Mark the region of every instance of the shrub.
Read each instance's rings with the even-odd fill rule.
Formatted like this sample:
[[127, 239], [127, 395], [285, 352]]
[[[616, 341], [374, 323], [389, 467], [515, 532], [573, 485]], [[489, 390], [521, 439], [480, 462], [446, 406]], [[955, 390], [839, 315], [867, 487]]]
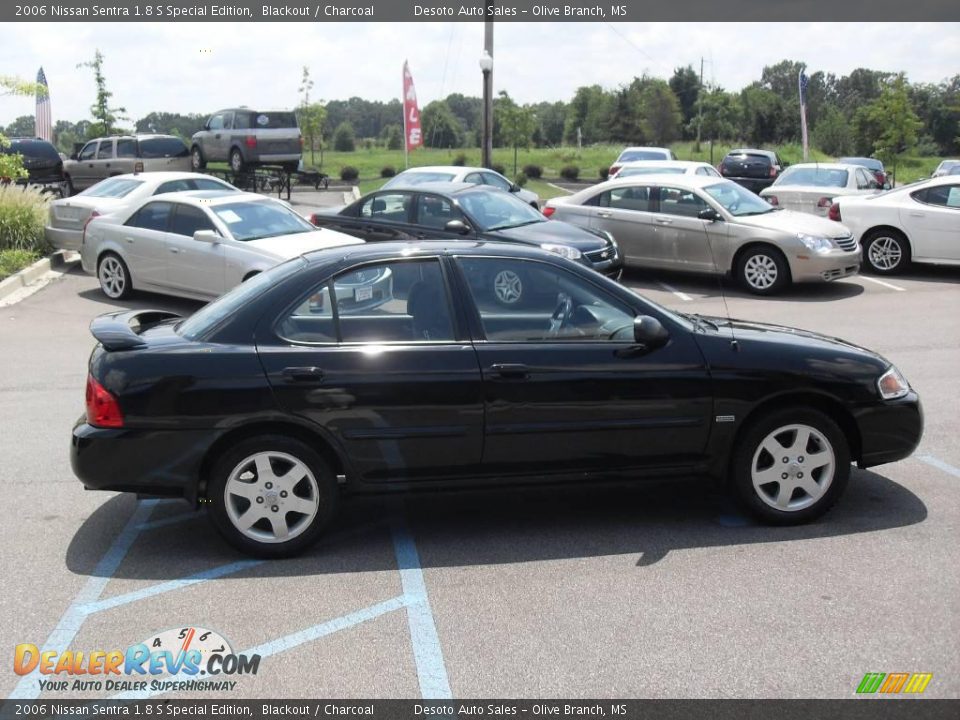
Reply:
[[35, 261], [40, 258], [40, 253], [34, 251], [22, 250], [0, 250], [0, 280], [28, 266]]
[[598, 175], [601, 180], [607, 180], [609, 177], [609, 167], [605, 166], [599, 168]]
[[523, 187], [527, 184], [528, 180], [528, 176], [524, 172], [520, 172], [516, 177], [514, 183], [519, 186]]
[[44, 228], [48, 212], [49, 196], [34, 188], [11, 184], [0, 186], [0, 250], [23, 250], [46, 253], [49, 249], [44, 236]]
[[355, 133], [351, 124], [347, 122], [342, 122], [336, 129], [334, 133], [333, 140], [334, 150], [340, 152], [350, 152], [355, 151], [356, 145]]
[[460, 153], [455, 156], [452, 162], [452, 165], [457, 166], [465, 166], [467, 162], [467, 158], [464, 153]]
[[389, 165], [383, 167], [380, 172], [380, 178], [390, 178], [396, 176], [396, 171], [394, 167]]
[[565, 165], [560, 171], [561, 178], [571, 181], [575, 181], [578, 179], [580, 171], [579, 167], [575, 165]]
[[359, 172], [357, 168], [352, 166], [343, 166], [340, 171], [340, 179], [344, 181], [353, 181], [357, 180], [359, 176]]
[[504, 165], [496, 163], [492, 163], [491, 168], [494, 171], [502, 175], [506, 175], [506, 169]]
[[522, 169], [523, 174], [529, 178], [538, 179], [542, 177], [542, 167], [538, 165], [532, 164], [526, 164]]

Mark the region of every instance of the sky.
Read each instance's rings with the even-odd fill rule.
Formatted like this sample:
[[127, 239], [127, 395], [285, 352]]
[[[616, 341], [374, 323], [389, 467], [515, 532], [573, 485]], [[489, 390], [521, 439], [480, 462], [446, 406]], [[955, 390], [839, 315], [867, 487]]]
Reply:
[[[88, 119], [95, 92], [92, 70], [76, 68], [99, 48], [105, 57], [104, 71], [114, 104], [125, 108], [133, 121], [152, 111], [208, 113], [237, 104], [280, 110], [298, 105], [301, 68], [308, 65], [315, 83], [311, 99], [328, 100], [358, 96], [373, 100], [400, 98], [402, 61], [409, 60], [421, 106], [454, 92], [479, 96], [482, 92], [479, 59], [483, 43], [483, 22], [427, 23], [8, 23], [0, 25], [0, 73], [33, 80], [41, 64], [48, 78], [54, 121]], [[841, 75], [859, 67], [907, 73], [911, 82], [938, 82], [960, 72], [960, 23], [751, 23], [749, 42], [731, 42], [736, 26], [722, 23], [597, 23], [502, 23], [495, 26], [494, 90], [504, 90], [521, 103], [570, 99], [577, 87], [596, 83], [612, 89], [644, 73], [667, 79], [676, 67], [690, 64], [698, 70], [703, 56], [705, 80], [735, 91], [759, 78], [763, 67], [785, 58], [806, 62], [810, 72], [821, 70]], [[0, 126], [34, 111], [33, 98], [0, 97]]]

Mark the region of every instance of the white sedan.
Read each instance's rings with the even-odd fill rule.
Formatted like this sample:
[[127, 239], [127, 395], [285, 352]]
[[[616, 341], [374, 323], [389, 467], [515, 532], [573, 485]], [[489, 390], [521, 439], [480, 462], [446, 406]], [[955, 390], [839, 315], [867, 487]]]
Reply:
[[833, 163], [803, 163], [791, 166], [784, 170], [773, 184], [760, 192], [761, 196], [774, 206], [828, 218], [830, 209], [838, 196], [873, 194], [881, 191], [882, 187], [870, 170], [860, 165]]
[[153, 172], [124, 174], [105, 179], [76, 195], [50, 202], [48, 221], [45, 230], [46, 239], [55, 249], [80, 250], [84, 226], [91, 217], [119, 212], [139, 204], [148, 197], [161, 194], [194, 190], [218, 190], [240, 192], [235, 187], [224, 181], [208, 175], [190, 172]]
[[85, 271], [98, 277], [102, 291], [112, 299], [122, 299], [137, 289], [203, 300], [213, 299], [250, 277], [283, 261], [309, 251], [363, 243], [360, 239], [331, 230], [316, 228], [281, 201], [255, 194], [220, 190], [183, 192], [149, 198], [137, 206], [118, 213], [93, 218], [85, 227], [80, 260]]
[[641, 161], [625, 162], [610, 179], [616, 179], [639, 175], [657, 174], [662, 175], [677, 174], [698, 175], [721, 178], [720, 173], [712, 166], [706, 162], [670, 160], [643, 160]]
[[863, 247], [864, 268], [880, 274], [893, 274], [905, 270], [911, 262], [950, 265], [960, 265], [960, 176], [942, 176], [894, 189], [878, 195], [840, 198], [835, 202], [830, 217], [843, 223], [852, 231]]
[[386, 182], [380, 189], [409, 188], [427, 183], [440, 182], [462, 182], [490, 187], [514, 194], [518, 198], [536, 209], [540, 210], [540, 198], [537, 193], [524, 189], [493, 170], [480, 167], [452, 166], [422, 166], [404, 170]]

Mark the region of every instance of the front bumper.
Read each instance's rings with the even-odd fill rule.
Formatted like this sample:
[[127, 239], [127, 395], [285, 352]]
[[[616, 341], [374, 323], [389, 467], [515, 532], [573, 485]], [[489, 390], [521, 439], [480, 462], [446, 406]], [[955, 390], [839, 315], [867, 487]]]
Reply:
[[597, 272], [614, 279], [619, 279], [623, 268], [623, 258], [617, 246], [614, 245], [602, 251], [593, 251], [583, 256], [584, 264]]
[[862, 251], [858, 244], [857, 250], [849, 251], [834, 250], [822, 255], [811, 252], [799, 253], [789, 258], [791, 276], [794, 282], [817, 282], [832, 281], [857, 274], [861, 265]]
[[82, 242], [83, 234], [82, 230], [59, 228], [48, 225], [45, 228], [45, 237], [49, 244], [56, 249], [76, 251], [80, 250]]
[[918, 394], [912, 390], [904, 397], [896, 400], [882, 402], [862, 409], [855, 414], [860, 433], [861, 449], [858, 466], [864, 468], [901, 460], [911, 455], [920, 443], [923, 432], [924, 422], [922, 406]]

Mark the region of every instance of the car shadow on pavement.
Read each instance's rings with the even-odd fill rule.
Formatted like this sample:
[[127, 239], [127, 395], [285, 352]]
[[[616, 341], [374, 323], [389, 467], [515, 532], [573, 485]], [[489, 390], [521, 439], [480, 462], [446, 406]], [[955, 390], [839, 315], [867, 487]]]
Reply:
[[202, 301], [197, 301], [141, 291], [134, 292], [129, 298], [121, 300], [111, 300], [98, 288], [80, 291], [77, 296], [87, 300], [104, 306], [103, 313], [124, 310], [159, 309], [177, 313], [185, 317], [195, 312], [206, 304]]
[[[396, 570], [390, 525], [398, 520], [407, 524], [417, 544], [423, 568], [474, 566], [635, 554], [638, 568], [655, 564], [672, 551], [814, 539], [875, 532], [917, 524], [927, 518], [927, 508], [918, 496], [899, 484], [875, 472], [854, 470], [847, 490], [836, 507], [816, 523], [795, 527], [762, 527], [741, 514], [727, 496], [696, 480], [596, 487], [560, 486], [450, 492], [424, 492], [401, 495], [347, 498], [338, 517], [317, 545], [298, 558], [267, 562], [229, 576], [234, 577], [270, 577]], [[183, 502], [158, 504], [150, 519], [178, 518], [176, 523], [143, 529], [113, 577], [161, 581], [180, 579], [245, 558], [220, 539], [203, 513], [195, 513]], [[75, 574], [90, 575], [116, 538], [116, 528], [132, 514], [134, 497], [120, 494], [107, 500], [77, 531], [66, 553], [66, 565]]]

